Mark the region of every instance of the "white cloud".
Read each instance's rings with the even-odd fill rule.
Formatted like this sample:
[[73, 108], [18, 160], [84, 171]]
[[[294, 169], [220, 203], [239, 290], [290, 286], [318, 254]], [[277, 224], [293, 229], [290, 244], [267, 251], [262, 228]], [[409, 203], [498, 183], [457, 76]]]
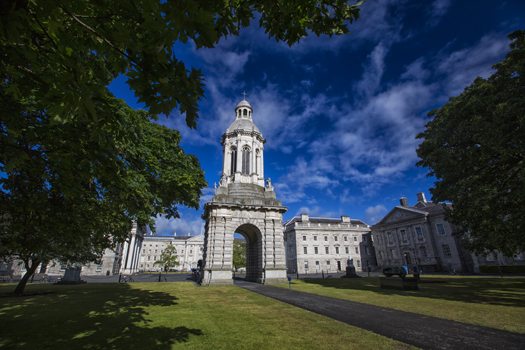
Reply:
[[176, 232], [178, 236], [186, 236], [190, 232], [192, 236], [197, 235], [204, 232], [203, 230], [204, 226], [204, 221], [200, 217], [192, 218], [184, 218], [183, 214], [180, 214], [182, 218], [176, 219], [168, 219], [162, 216], [155, 218], [156, 234], [172, 235]]
[[365, 216], [362, 220], [369, 225], [372, 225], [376, 223], [382, 219], [387, 212], [387, 210], [385, 206], [381, 204], [378, 205], [369, 207], [368, 207], [365, 212]]
[[430, 72], [422, 67], [425, 62], [423, 56], [410, 64], [406, 66], [406, 71], [401, 75], [401, 79], [407, 79], [424, 80], [430, 76]]
[[365, 68], [362, 78], [354, 87], [354, 89], [358, 94], [366, 96], [370, 96], [374, 94], [378, 89], [385, 69], [384, 63], [384, 59], [386, 54], [388, 50], [382, 42], [376, 46], [372, 52], [368, 57], [369, 61]]
[[299, 208], [296, 214], [294, 215], [298, 216], [303, 213], [307, 213], [309, 216], [314, 217], [322, 217], [329, 218], [340, 217], [342, 214], [341, 210], [337, 211], [338, 212], [332, 211], [325, 212], [323, 208], [319, 206], [315, 206], [314, 208], [310, 208], [305, 206], [300, 208]]
[[441, 74], [445, 75], [445, 95], [450, 96], [457, 96], [463, 91], [465, 87], [469, 86], [477, 76], [488, 78], [495, 71], [491, 69], [492, 65], [503, 59], [505, 54], [509, 49], [509, 41], [504, 35], [498, 34], [490, 34], [482, 37], [478, 43], [474, 46], [466, 48], [447, 54], [442, 52], [438, 63], [437, 72]]

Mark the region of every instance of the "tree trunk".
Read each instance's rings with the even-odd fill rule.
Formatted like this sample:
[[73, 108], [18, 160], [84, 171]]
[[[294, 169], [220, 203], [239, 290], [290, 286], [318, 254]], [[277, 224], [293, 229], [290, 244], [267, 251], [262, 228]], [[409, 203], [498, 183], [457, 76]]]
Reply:
[[29, 267], [25, 264], [27, 272], [26, 273], [22, 278], [21, 280], [15, 289], [14, 294], [20, 295], [24, 292], [27, 282], [32, 275], [33, 275], [37, 268], [40, 263], [40, 261], [32, 261], [31, 267]]

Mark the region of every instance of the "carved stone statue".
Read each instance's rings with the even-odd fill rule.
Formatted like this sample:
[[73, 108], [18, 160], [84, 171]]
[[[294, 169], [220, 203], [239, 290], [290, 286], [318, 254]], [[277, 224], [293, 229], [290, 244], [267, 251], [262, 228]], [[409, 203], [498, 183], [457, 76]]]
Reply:
[[349, 256], [347, 260], [347, 266], [352, 267], [354, 267], [353, 262], [353, 258], [352, 258]]
[[224, 174], [223, 176], [222, 174], [221, 180], [219, 182], [219, 187], [225, 187], [227, 183], [227, 181]]
[[266, 183], [266, 190], [269, 191], [273, 191], [273, 186], [271, 184], [271, 178], [268, 178], [267, 182]]

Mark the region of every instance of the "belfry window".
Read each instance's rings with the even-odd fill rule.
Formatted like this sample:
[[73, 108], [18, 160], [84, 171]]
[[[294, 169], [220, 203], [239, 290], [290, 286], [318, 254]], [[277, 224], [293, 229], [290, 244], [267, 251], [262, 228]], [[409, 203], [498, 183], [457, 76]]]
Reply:
[[244, 109], [243, 111], [243, 115], [246, 116], [247, 116], [247, 109]]
[[236, 164], [237, 158], [237, 152], [236, 148], [232, 148], [231, 151], [231, 175], [233, 175], [236, 171], [237, 170], [236, 168], [237, 162]]
[[244, 147], [242, 151], [242, 174], [249, 175], [250, 171], [250, 150], [248, 147]]

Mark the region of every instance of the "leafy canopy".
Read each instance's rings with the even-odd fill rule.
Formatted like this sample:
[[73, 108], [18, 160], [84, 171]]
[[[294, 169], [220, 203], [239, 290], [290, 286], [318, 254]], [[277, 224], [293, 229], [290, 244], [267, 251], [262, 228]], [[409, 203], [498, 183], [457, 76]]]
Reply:
[[93, 102], [93, 96], [104, 97], [110, 93], [104, 87], [121, 74], [125, 74], [129, 85], [139, 102], [143, 102], [152, 114], [168, 114], [175, 109], [185, 114], [188, 127], [196, 128], [198, 117], [198, 101], [204, 96], [202, 72], [192, 67], [188, 69], [173, 47], [176, 42], [186, 43], [191, 39], [197, 48], [212, 48], [223, 36], [238, 35], [241, 28], [249, 26], [255, 12], [260, 13], [259, 25], [273, 38], [292, 44], [296, 43], [310, 31], [316, 34], [339, 35], [349, 32], [346, 24], [359, 18], [359, 3], [352, 6], [341, 0], [304, 0], [299, 2], [280, 0], [249, 1], [245, 0], [217, 1], [186, 0], [180, 1], [136, 0], [89, 0], [13, 0], [0, 2], [0, 72], [9, 83], [6, 92], [17, 98], [33, 98], [38, 109], [46, 111], [53, 121], [61, 122], [76, 118], [85, 118], [96, 121], [100, 116]]
[[444, 106], [428, 113], [434, 119], [427, 123], [426, 130], [416, 137], [424, 140], [416, 151], [421, 160], [416, 165], [430, 168], [429, 176], [435, 176], [437, 180], [430, 191], [434, 202], [453, 202], [453, 210], [447, 209], [447, 219], [458, 226], [468, 248], [478, 253], [496, 250], [508, 256], [525, 250], [525, 31], [519, 30], [508, 35], [511, 49], [504, 61], [492, 66], [497, 71], [488, 79], [478, 78], [457, 97], [452, 97]]
[[246, 242], [244, 241], [240, 241], [234, 240], [233, 245], [233, 265], [235, 269], [241, 268], [242, 267], [246, 267]]
[[174, 267], [179, 265], [177, 251], [176, 253], [176, 248], [172, 245], [168, 245], [164, 250], [161, 255], [159, 260], [154, 263], [158, 265], [165, 266], [168, 268]]

